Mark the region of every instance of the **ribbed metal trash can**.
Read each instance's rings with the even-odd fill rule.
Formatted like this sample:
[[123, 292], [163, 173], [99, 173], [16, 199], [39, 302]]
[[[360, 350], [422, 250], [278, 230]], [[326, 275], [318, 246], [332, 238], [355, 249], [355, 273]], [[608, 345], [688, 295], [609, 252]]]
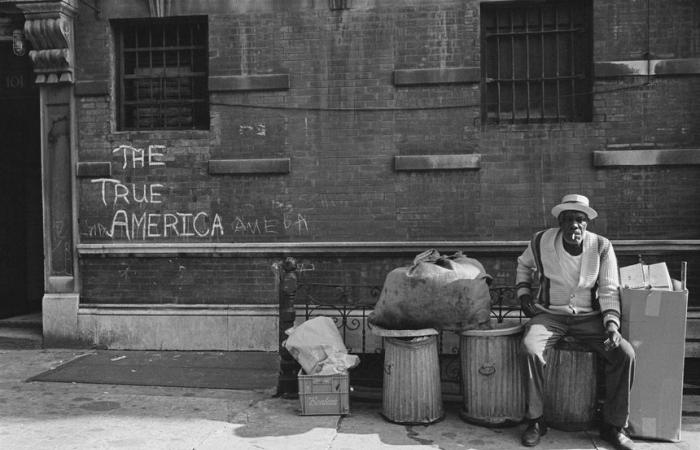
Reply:
[[492, 329], [462, 331], [460, 341], [460, 353], [463, 395], [463, 407], [460, 413], [461, 418], [468, 422], [486, 426], [510, 426], [518, 424], [523, 420], [525, 412], [525, 394], [519, 354], [523, 325], [502, 324], [492, 323]]
[[437, 344], [437, 331], [433, 329], [421, 330], [375, 330], [376, 334], [384, 337], [384, 362], [382, 414], [388, 421], [403, 424], [429, 424], [444, 418], [444, 413], [440, 380], [440, 371]]
[[597, 355], [581, 343], [568, 337], [561, 340], [551, 349], [546, 352], [545, 380], [544, 413], [545, 420], [551, 427], [566, 431], [580, 431], [589, 429], [594, 425], [597, 402]]

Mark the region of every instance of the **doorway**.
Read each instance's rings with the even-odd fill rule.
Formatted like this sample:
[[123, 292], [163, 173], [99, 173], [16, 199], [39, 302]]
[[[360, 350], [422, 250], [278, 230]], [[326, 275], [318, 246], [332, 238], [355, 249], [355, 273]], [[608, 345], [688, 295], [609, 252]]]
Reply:
[[11, 42], [0, 41], [0, 209], [0, 302], [0, 319], [40, 312], [44, 287], [41, 156], [39, 90], [34, 83], [33, 69], [28, 55], [17, 56], [13, 53]]

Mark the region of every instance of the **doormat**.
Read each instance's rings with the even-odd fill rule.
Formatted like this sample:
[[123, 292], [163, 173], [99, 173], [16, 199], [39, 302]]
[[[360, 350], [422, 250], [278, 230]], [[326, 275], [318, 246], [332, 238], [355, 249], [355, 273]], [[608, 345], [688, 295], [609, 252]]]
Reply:
[[32, 377], [28, 381], [130, 385], [247, 390], [273, 388], [277, 386], [280, 363], [278, 353], [271, 352], [159, 351], [133, 351], [100, 350], [79, 357], [57, 367]]

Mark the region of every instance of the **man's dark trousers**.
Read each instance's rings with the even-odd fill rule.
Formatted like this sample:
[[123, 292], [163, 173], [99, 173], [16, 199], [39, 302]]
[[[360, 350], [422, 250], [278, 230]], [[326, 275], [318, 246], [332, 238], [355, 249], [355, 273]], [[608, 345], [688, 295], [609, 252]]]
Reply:
[[571, 336], [582, 342], [602, 356], [605, 362], [605, 389], [606, 397], [603, 410], [604, 422], [617, 427], [626, 427], [629, 414], [629, 393], [633, 379], [635, 357], [633, 347], [623, 338], [619, 347], [606, 351], [603, 341], [607, 338], [600, 314], [583, 315], [564, 315], [541, 312], [527, 322], [522, 342], [523, 352], [523, 366], [526, 379], [527, 419], [539, 419], [543, 414], [544, 366], [543, 352], [554, 345], [563, 336]]

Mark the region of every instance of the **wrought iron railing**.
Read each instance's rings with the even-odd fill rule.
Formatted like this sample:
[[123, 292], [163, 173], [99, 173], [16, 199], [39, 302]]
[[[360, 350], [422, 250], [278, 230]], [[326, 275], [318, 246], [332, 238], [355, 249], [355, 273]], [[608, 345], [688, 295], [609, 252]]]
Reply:
[[[326, 316], [331, 318], [335, 323], [349, 352], [360, 355], [361, 364], [359, 368], [352, 371], [351, 376], [355, 384], [371, 386], [381, 385], [381, 373], [383, 361], [383, 340], [371, 332], [372, 326], [368, 318], [381, 292], [381, 287], [372, 285], [340, 285], [306, 282], [299, 276], [295, 299], [295, 306], [301, 309], [303, 320], [308, 320], [315, 316]], [[438, 347], [441, 369], [441, 380], [444, 386], [459, 392], [460, 386], [459, 334], [451, 331], [441, 331], [438, 337]], [[500, 323], [505, 320], [521, 322], [524, 318], [517, 300], [516, 288], [511, 286], [490, 287], [491, 303], [491, 317]]]

